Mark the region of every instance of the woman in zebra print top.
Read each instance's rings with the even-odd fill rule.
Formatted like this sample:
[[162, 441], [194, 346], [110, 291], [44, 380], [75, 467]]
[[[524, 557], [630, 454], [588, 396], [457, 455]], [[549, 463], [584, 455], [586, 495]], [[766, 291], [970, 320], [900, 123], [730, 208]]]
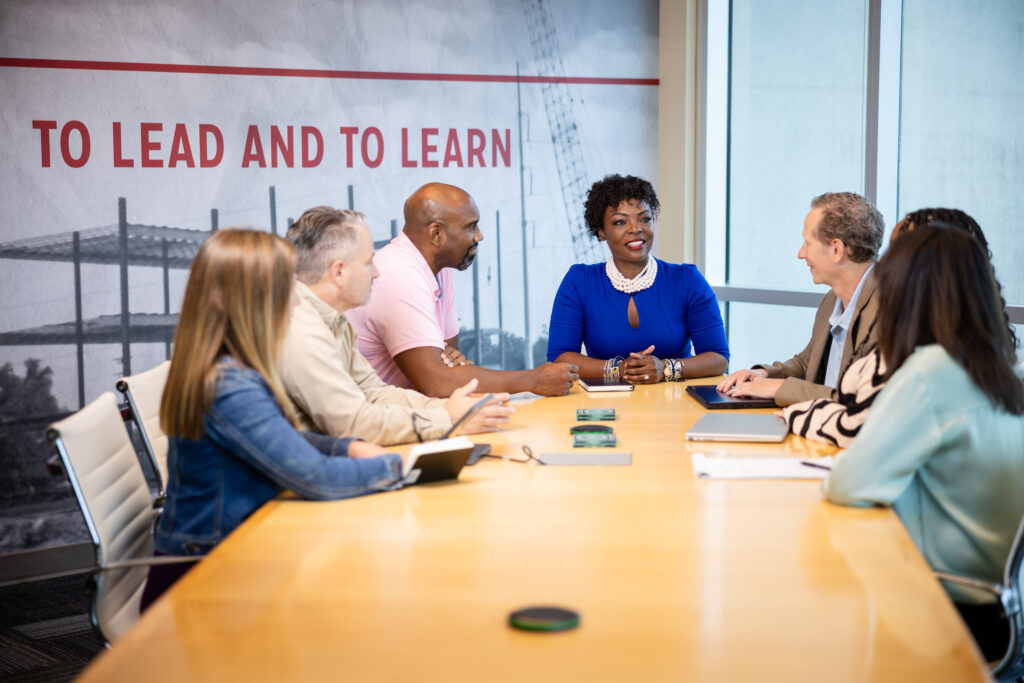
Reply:
[[876, 395], [884, 386], [885, 366], [876, 346], [870, 353], [854, 362], [840, 378], [836, 399], [816, 399], [790, 405], [783, 410], [783, 415], [792, 433], [802, 437], [846, 448], [857, 434], [867, 418]]

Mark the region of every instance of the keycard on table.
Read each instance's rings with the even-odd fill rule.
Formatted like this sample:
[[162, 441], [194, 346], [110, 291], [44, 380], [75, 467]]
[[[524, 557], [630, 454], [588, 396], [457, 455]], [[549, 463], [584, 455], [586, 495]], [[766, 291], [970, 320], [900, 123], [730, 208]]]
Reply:
[[613, 447], [617, 445], [617, 438], [615, 434], [610, 432], [590, 432], [588, 433], [578, 433], [572, 434], [572, 442], [574, 448], [587, 447]]
[[613, 421], [616, 419], [615, 408], [581, 408], [577, 410], [576, 421]]

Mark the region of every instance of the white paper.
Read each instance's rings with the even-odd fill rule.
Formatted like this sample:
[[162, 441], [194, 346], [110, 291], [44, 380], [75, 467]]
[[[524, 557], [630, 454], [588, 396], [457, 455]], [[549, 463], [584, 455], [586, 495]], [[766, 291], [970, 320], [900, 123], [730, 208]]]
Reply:
[[[709, 457], [701, 453], [693, 453], [692, 460], [694, 471], [699, 478], [723, 479], [824, 479], [829, 472], [824, 467], [831, 468], [833, 457], [803, 459], [795, 457], [774, 458]], [[813, 463], [822, 467], [814, 467], [803, 462]]]

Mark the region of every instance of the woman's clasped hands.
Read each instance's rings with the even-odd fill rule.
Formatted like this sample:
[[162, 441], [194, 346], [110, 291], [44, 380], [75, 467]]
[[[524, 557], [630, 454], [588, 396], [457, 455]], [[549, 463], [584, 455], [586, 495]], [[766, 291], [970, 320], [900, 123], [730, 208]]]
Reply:
[[650, 355], [656, 347], [652, 345], [640, 352], [633, 352], [619, 365], [622, 378], [631, 383], [637, 384], [656, 383], [661, 380], [665, 363], [656, 356]]

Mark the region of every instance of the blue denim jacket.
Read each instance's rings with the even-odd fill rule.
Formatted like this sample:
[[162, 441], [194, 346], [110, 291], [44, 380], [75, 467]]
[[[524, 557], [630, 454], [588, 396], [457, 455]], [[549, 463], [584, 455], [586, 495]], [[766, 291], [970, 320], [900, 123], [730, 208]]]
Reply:
[[156, 533], [155, 548], [164, 554], [205, 554], [266, 502], [288, 488], [304, 498], [321, 500], [338, 499], [389, 489], [401, 481], [402, 459], [394, 453], [366, 460], [346, 457], [351, 438], [337, 439], [328, 436], [297, 432], [286, 419], [268, 384], [260, 374], [229, 359], [219, 359], [214, 402], [204, 421], [204, 435], [198, 440], [171, 438], [168, 453], [168, 480], [165, 505]]

